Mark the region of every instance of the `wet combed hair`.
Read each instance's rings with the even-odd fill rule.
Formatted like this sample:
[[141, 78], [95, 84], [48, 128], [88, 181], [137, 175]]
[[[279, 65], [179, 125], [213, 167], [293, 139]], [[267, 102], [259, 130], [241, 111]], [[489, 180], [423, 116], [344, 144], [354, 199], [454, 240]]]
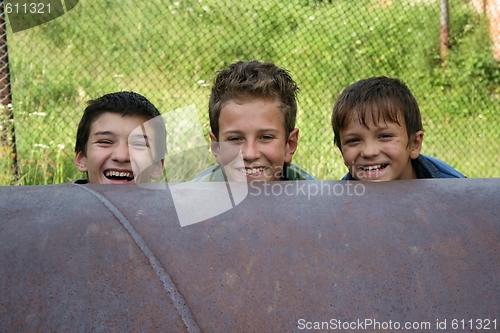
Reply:
[[221, 109], [228, 103], [235, 100], [253, 98], [274, 99], [278, 98], [281, 102], [281, 108], [284, 118], [284, 125], [286, 137], [294, 130], [297, 110], [297, 104], [296, 100], [299, 89], [297, 85], [293, 80], [287, 70], [279, 68], [270, 62], [261, 62], [257, 61], [243, 62], [240, 61], [231, 65], [227, 68], [218, 72], [215, 79], [209, 102], [209, 113], [211, 130], [217, 139], [219, 138], [219, 120]]
[[347, 127], [353, 117], [357, 117], [360, 123], [367, 127], [367, 120], [372, 119], [374, 124], [392, 122], [400, 125], [403, 118], [406, 126], [409, 144], [412, 137], [418, 131], [423, 130], [420, 112], [418, 104], [415, 98], [408, 87], [401, 80], [381, 76], [361, 80], [344, 89], [337, 99], [334, 106], [332, 114], [332, 126], [334, 133], [334, 143], [341, 149], [340, 131]]
[[102, 114], [107, 112], [119, 114], [123, 116], [136, 116], [144, 118], [147, 121], [154, 119], [151, 124], [155, 131], [155, 151], [156, 149], [155, 159], [159, 160], [164, 158], [166, 151], [166, 130], [163, 118], [158, 110], [150, 101], [140, 94], [133, 92], [116, 92], [107, 94], [94, 100], [89, 101], [78, 126], [75, 149], [76, 154], [81, 150], [86, 157], [87, 144], [92, 123], [98, 119]]

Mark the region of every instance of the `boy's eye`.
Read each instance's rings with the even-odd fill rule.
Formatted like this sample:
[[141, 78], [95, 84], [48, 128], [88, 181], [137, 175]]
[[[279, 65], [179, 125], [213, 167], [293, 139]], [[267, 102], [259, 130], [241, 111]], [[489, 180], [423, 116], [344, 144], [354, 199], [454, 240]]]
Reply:
[[356, 138], [353, 138], [345, 140], [344, 144], [351, 144], [359, 142], [360, 140]]
[[111, 144], [112, 144], [112, 141], [108, 140], [98, 140], [97, 143], [100, 144], [106, 145]]
[[148, 146], [145, 141], [136, 141], [131, 143], [131, 146], [135, 148], [148, 148]]
[[274, 139], [274, 136], [270, 135], [263, 135], [262, 138], [264, 140], [270, 140]]
[[382, 139], [389, 139], [393, 137], [395, 137], [391, 134], [381, 134], [380, 137]]
[[231, 141], [239, 141], [242, 139], [239, 137], [230, 137], [226, 140]]

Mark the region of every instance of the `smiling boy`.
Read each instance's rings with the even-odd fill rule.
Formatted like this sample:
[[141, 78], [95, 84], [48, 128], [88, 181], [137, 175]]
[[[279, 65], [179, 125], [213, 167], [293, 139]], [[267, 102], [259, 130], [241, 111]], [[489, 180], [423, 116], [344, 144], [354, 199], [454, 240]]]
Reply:
[[218, 164], [204, 171], [194, 178], [193, 181], [263, 181], [316, 179], [304, 170], [291, 162], [297, 148], [299, 131], [295, 126], [297, 107], [296, 96], [299, 89], [286, 70], [280, 68], [269, 62], [250, 61], [234, 63], [217, 74], [209, 101], [209, 113], [211, 130], [210, 135], [212, 152]]
[[77, 183], [104, 184], [118, 184], [145, 183], [160, 176], [162, 172], [166, 146], [166, 131], [163, 119], [156, 107], [143, 96], [133, 92], [118, 92], [105, 95], [89, 102], [78, 126], [74, 162], [78, 170], [87, 174], [87, 179], [77, 181]]
[[343, 180], [379, 181], [428, 178], [464, 178], [466, 177], [441, 160], [420, 154], [424, 135], [420, 112], [417, 101], [407, 86], [400, 80], [381, 76], [361, 80], [346, 88], [340, 95], [335, 103], [332, 115], [332, 125], [334, 133], [334, 142], [341, 151], [345, 164], [349, 171]]

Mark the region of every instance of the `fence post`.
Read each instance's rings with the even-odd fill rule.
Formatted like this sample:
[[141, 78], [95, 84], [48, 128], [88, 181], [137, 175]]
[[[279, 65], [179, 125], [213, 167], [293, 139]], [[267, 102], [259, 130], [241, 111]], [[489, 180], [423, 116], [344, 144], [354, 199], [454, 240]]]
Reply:
[[493, 44], [493, 57], [498, 61], [500, 61], [500, 0], [490, 0], [486, 2], [486, 13], [488, 18], [489, 26], [490, 33]]
[[440, 57], [441, 61], [445, 60], [450, 47], [449, 36], [449, 5], [448, 0], [440, 0]]
[[2, 104], [3, 114], [0, 118], [0, 148], [7, 147], [6, 154], [8, 154], [8, 147], [10, 147], [10, 157], [12, 161], [11, 172], [13, 182], [18, 179], [19, 174], [15, 133], [14, 116], [12, 109], [11, 89], [10, 80], [10, 75], [7, 45], [7, 32], [4, 8], [4, 1], [0, 1], [0, 6], [0, 100]]

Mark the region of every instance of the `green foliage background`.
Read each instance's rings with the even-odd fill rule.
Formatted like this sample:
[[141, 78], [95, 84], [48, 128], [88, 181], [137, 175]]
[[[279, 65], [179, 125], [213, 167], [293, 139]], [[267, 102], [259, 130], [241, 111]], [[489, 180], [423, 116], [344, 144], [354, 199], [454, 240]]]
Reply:
[[[499, 64], [492, 58], [486, 18], [469, 6], [467, 1], [450, 1], [450, 34], [452, 47], [444, 64], [439, 59], [439, 1], [407, 0], [314, 1], [310, 0], [262, 1], [195, 0], [183, 1], [82, 0], [73, 10], [58, 19], [34, 28], [16, 33], [8, 32], [8, 43], [20, 178], [13, 182], [10, 173], [11, 161], [8, 149], [0, 149], [0, 184], [49, 184], [69, 182], [82, 177], [72, 163], [76, 128], [86, 101], [114, 91], [132, 90], [147, 96], [163, 113], [191, 105], [196, 107], [205, 139], [209, 130], [207, 108], [210, 85], [216, 71], [238, 60], [271, 61], [289, 70], [301, 88], [297, 126], [300, 130], [299, 145], [294, 161], [321, 179], [340, 179], [345, 172], [340, 154], [334, 146], [330, 118], [334, 101], [343, 88], [360, 79], [377, 75], [397, 77], [406, 82], [419, 102], [423, 116], [425, 133], [423, 153], [442, 159], [470, 177], [499, 177], [500, 147]], [[184, 175], [186, 181], [192, 173], [208, 165], [185, 160], [188, 165], [197, 165]], [[213, 162], [207, 147], [203, 151], [208, 162]], [[190, 127], [177, 134], [189, 138]]]

